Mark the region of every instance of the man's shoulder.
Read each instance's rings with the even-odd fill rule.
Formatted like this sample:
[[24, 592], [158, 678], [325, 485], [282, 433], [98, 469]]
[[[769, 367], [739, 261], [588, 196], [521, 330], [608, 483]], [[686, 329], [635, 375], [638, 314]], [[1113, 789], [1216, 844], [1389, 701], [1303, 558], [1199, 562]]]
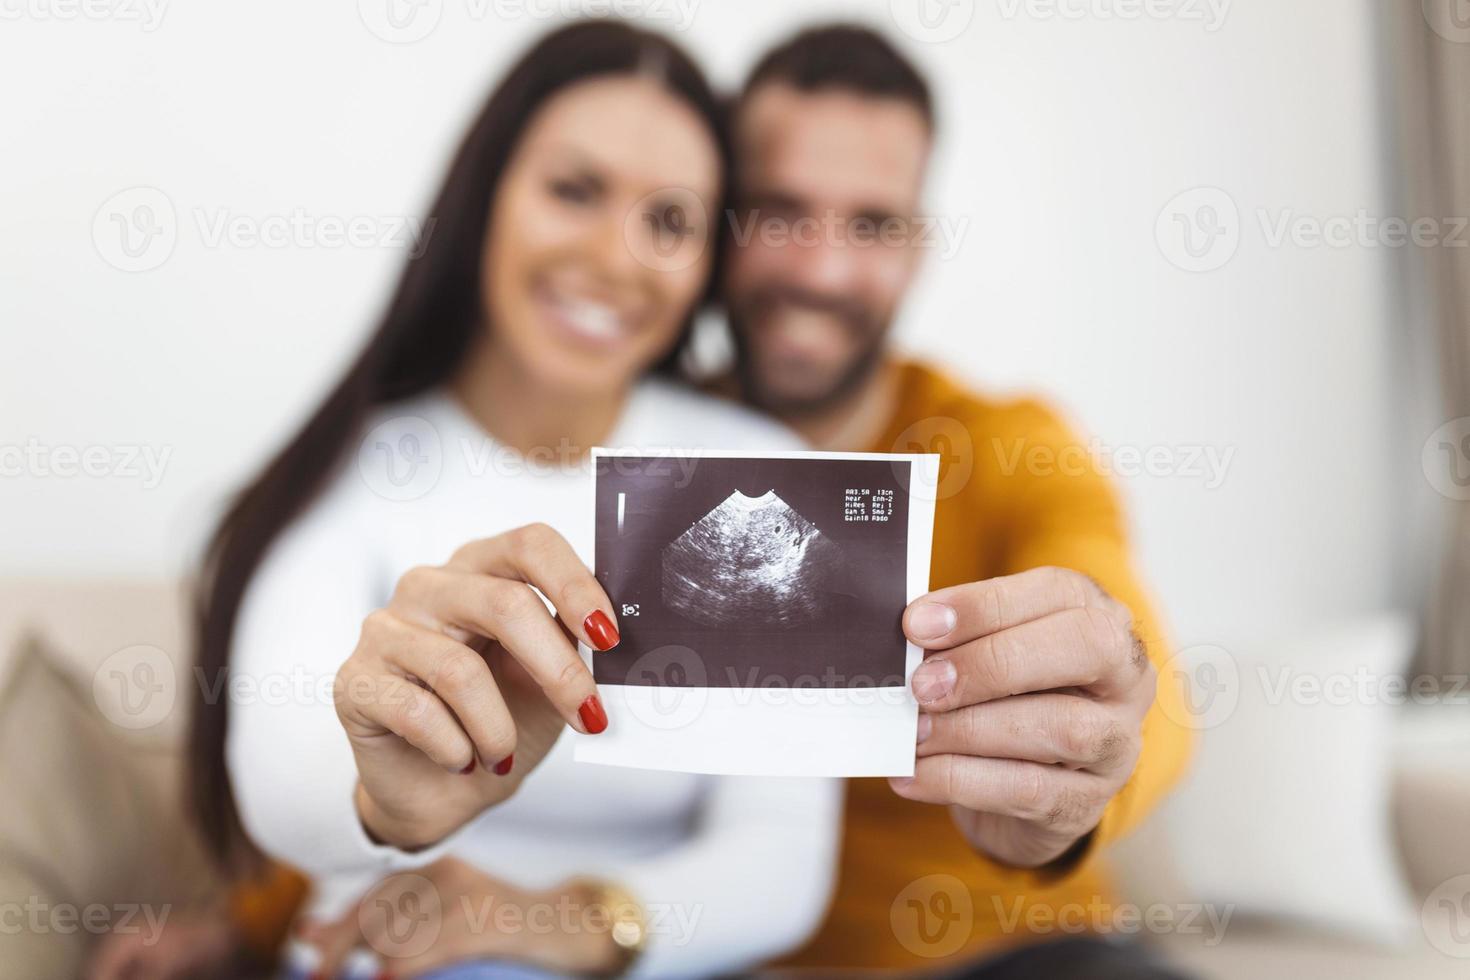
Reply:
[[1063, 412], [1052, 402], [1041, 395], [1024, 392], [999, 394], [985, 391], [957, 380], [943, 370], [921, 360], [907, 360], [900, 363], [900, 394], [892, 428], [900, 433], [898, 441], [903, 441], [903, 433], [912, 430], [913, 441], [922, 442], [925, 432], [932, 437], [943, 436], [946, 429], [963, 429], [970, 440], [986, 438], [1070, 439], [1070, 429]]

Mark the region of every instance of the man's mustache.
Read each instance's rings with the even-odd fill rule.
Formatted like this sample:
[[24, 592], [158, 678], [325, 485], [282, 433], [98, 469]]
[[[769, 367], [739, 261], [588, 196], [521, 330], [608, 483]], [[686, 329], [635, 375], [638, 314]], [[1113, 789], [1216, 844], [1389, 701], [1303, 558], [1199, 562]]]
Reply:
[[752, 291], [742, 305], [746, 318], [763, 316], [780, 306], [788, 306], [799, 310], [830, 315], [844, 321], [853, 331], [865, 334], [871, 332], [877, 319], [864, 304], [849, 297], [820, 293], [793, 286], [771, 286]]

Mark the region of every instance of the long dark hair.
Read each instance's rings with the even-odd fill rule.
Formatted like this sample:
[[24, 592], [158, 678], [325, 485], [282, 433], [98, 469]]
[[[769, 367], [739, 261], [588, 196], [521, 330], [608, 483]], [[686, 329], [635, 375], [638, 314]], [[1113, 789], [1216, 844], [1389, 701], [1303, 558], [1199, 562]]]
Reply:
[[[649, 74], [699, 112], [720, 148], [723, 163], [721, 215], [729, 182], [730, 156], [721, 103], [694, 62], [667, 39], [615, 20], [591, 19], [555, 30], [533, 45], [497, 86], [461, 143], [428, 217], [433, 221], [420, 254], [408, 261], [385, 313], [361, 353], [300, 430], [233, 502], [208, 544], [197, 588], [195, 630], [198, 669], [209, 683], [200, 684], [191, 719], [189, 786], [191, 801], [210, 851], [227, 867], [248, 868], [258, 856], [240, 824], [225, 763], [228, 697], [205, 697], [205, 690], [226, 691], [232, 635], [244, 591], [273, 540], [317, 495], [374, 406], [419, 393], [450, 381], [483, 324], [481, 278], [483, 243], [496, 190], [515, 146], [537, 109], [562, 88], [600, 75]], [[690, 324], [658, 369], [670, 370], [688, 333]], [[711, 249], [723, 247], [715, 235]]]

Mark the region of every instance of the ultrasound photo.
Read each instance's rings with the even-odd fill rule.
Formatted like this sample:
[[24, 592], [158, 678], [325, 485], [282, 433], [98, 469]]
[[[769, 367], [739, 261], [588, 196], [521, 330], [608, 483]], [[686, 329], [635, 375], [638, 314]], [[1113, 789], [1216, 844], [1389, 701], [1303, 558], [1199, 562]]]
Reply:
[[904, 684], [906, 644], [899, 625], [906, 602], [908, 530], [907, 460], [818, 458], [602, 456], [595, 459], [596, 532], [595, 571], [618, 612], [622, 644], [592, 661], [599, 683], [635, 685], [679, 684], [678, 674], [628, 669], [650, 651], [673, 644], [697, 653], [703, 676], [681, 682], [711, 687], [890, 687]]
[[594, 653], [583, 646], [609, 717], [607, 731], [575, 740], [574, 759], [585, 763], [697, 773], [791, 776], [912, 776], [918, 708], [908, 683], [923, 654], [900, 632], [903, 609], [927, 590], [939, 458], [934, 455], [702, 452], [702, 454], [593, 451], [594, 569], [616, 610], [622, 642], [611, 651]]

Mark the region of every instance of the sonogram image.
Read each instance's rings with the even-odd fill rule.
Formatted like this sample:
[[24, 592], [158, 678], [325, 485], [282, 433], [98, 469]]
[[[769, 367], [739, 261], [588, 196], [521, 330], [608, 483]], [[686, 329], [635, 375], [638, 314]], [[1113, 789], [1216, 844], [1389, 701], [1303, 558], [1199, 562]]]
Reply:
[[698, 624], [726, 629], [758, 621], [787, 630], [824, 616], [835, 589], [842, 549], [772, 490], [754, 499], [736, 490], [662, 550], [662, 596], [665, 607]]
[[[592, 659], [598, 683], [656, 686], [765, 687], [889, 687], [903, 684], [906, 644], [900, 627], [907, 591], [909, 461], [905, 460], [808, 457], [671, 457], [618, 455], [596, 458], [596, 524], [594, 568], [617, 613], [621, 643]], [[692, 651], [698, 659], [697, 683], [643, 668], [672, 647]]]

